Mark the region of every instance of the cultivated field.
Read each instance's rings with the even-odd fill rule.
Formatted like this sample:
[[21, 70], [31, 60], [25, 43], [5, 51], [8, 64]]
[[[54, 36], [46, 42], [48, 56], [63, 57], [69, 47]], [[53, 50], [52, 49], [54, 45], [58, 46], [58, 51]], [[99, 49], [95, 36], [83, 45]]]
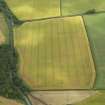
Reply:
[[88, 98], [76, 104], [73, 105], [105, 105], [105, 91], [99, 91], [99, 93], [98, 91], [96, 95], [95, 93], [95, 95]]
[[26, 23], [19, 27], [16, 27], [14, 30], [15, 36], [14, 34], [15, 45], [19, 53], [20, 57], [20, 73], [21, 75], [33, 89], [43, 90], [50, 89], [85, 89], [92, 88], [94, 83], [95, 75], [94, 63], [93, 62], [89, 46], [89, 42], [88, 42], [83, 22], [81, 17], [69, 17], [65, 18], [54, 19], [39, 21], [28, 23]]
[[[34, 91], [36, 92], [32, 92], [31, 94], [36, 97], [42, 100], [48, 104], [49, 105], [75, 105], [75, 103], [78, 103], [89, 98], [90, 97], [94, 96], [99, 92], [97, 91]], [[32, 100], [33, 105], [34, 105], [35, 102], [36, 104], [37, 105], [43, 105], [40, 103], [31, 96], [30, 95], [30, 99]]]
[[15, 0], [15, 3], [14, 0], [5, 0], [10, 8], [17, 17], [21, 19], [31, 19], [42, 18], [46, 17], [59, 16], [60, 14], [60, 0]]
[[62, 15], [71, 15], [80, 14], [92, 9], [95, 9], [97, 11], [104, 11], [105, 9], [105, 1], [103, 0], [60, 0], [62, 1], [61, 5], [62, 3], [61, 8], [62, 6]]
[[96, 67], [96, 74], [97, 72], [96, 82], [94, 87], [97, 88], [104, 88], [105, 90], [105, 23], [104, 25], [105, 18], [105, 14], [99, 14], [95, 15], [87, 16], [84, 17], [85, 19], [88, 32], [88, 35], [90, 42], [92, 50], [92, 52], [93, 54]]
[[2, 13], [0, 13], [0, 44], [7, 43], [8, 43], [8, 28], [6, 22]]
[[0, 98], [0, 105], [24, 105], [22, 104], [21, 104], [15, 101], [1, 97]]

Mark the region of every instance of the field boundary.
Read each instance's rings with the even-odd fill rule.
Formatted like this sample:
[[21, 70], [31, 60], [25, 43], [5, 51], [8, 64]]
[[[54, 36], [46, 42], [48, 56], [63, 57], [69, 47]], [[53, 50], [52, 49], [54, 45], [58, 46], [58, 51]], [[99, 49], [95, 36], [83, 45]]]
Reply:
[[62, 0], [60, 0], [60, 16], [62, 16]]
[[94, 65], [96, 73], [96, 77], [94, 82], [93, 89], [95, 88], [96, 81], [97, 75], [97, 71], [95, 59], [95, 55], [92, 47], [91, 44], [90, 44], [91, 43], [92, 43], [92, 42], [88, 34], [88, 30], [86, 24], [84, 17], [82, 16], [84, 22], [84, 26], [87, 33], [87, 37], [89, 41], [90, 42], [89, 44], [91, 46], [90, 47], [92, 55], [92, 56], [94, 63], [95, 67]]
[[105, 13], [105, 11], [99, 11], [97, 12], [88, 14], [86, 13], [77, 14], [71, 15], [64, 15], [60, 16], [48, 17], [35, 19], [31, 19], [21, 20], [23, 23], [23, 24], [27, 22], [41, 21], [46, 20], [60, 18], [71, 17], [82, 16], [86, 16], [90, 15], [101, 14]]
[[92, 74], [94, 75], [93, 78], [94, 76], [92, 83], [93, 83], [93, 87], [91, 88], [94, 88], [94, 86], [96, 79], [96, 73], [97, 75], [96, 70], [96, 66], [95, 61], [93, 55], [92, 49], [89, 38], [88, 37], [88, 33], [85, 21], [83, 16], [81, 16], [83, 23], [85, 31], [86, 34], [85, 34], [88, 46], [88, 48], [90, 51], [89, 56], [91, 57], [89, 58], [93, 58], [89, 61], [91, 61], [91, 65], [94, 65], [92, 66], [94, 71], [93, 72]]
[[29, 90], [32, 92], [37, 91], [99, 91], [97, 90], [101, 91], [105, 90], [105, 89], [98, 89], [92, 88], [94, 89], [45, 89], [47, 90], [43, 89], [33, 89]]

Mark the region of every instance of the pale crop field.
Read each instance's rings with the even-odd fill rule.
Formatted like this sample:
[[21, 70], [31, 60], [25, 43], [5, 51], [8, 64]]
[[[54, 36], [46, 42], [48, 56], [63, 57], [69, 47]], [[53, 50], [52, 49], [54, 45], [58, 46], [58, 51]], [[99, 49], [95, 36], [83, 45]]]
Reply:
[[[74, 90], [76, 91], [71, 90], [69, 91], [39, 91], [31, 92], [32, 95], [39, 98], [45, 102], [49, 105], [75, 105], [75, 103], [80, 103], [85, 100], [86, 100], [91, 97], [96, 95], [98, 92], [99, 91], [95, 91], [91, 90], [93, 91], [90, 91], [86, 90], [88, 91], [84, 90], [86, 91], [82, 90], [81, 91], [79, 90], [80, 91]], [[42, 105], [40, 104], [39, 103], [39, 102], [33, 98], [33, 97], [29, 95], [29, 97], [31, 100], [33, 104], [34, 105], [34, 103], [37, 105]]]
[[96, 80], [94, 88], [101, 89], [105, 89], [105, 23], [104, 25], [105, 18], [105, 14], [95, 14], [97, 15], [92, 15], [86, 16], [84, 17], [88, 33], [88, 38], [89, 36], [90, 43], [92, 50], [93, 55], [95, 63], [97, 76], [96, 75]]
[[12, 11], [18, 18], [23, 20], [28, 19], [44, 18], [49, 17], [59, 16], [60, 14], [60, 0], [15, 0], [15, 3], [14, 0], [5, 0]]
[[105, 11], [105, 1], [103, 0], [15, 0], [15, 3], [14, 0], [5, 0], [12, 11], [18, 18], [23, 20], [26, 19], [35, 19], [51, 17], [60, 16], [62, 14], [63, 16], [68, 15], [75, 15], [84, 13], [90, 10], [95, 9], [97, 11]]
[[0, 105], [22, 105], [24, 104], [20, 104], [20, 103], [13, 100], [1, 97], [0, 98]]
[[62, 2], [61, 3], [62, 11], [62, 15], [73, 15], [85, 13], [86, 11], [94, 9], [97, 11], [105, 11], [105, 0], [61, 0]]
[[33, 89], [39, 90], [56, 89], [88, 89], [93, 87], [95, 76], [95, 70], [93, 61], [86, 32], [84, 26], [82, 18], [78, 16], [79, 17], [70, 17], [54, 19], [45, 20], [41, 21], [37, 21], [23, 24], [23, 25], [14, 29], [14, 34], [15, 32], [14, 38], [15, 46], [17, 49], [19, 53], [20, 59], [20, 66], [19, 71], [21, 76], [32, 88]]

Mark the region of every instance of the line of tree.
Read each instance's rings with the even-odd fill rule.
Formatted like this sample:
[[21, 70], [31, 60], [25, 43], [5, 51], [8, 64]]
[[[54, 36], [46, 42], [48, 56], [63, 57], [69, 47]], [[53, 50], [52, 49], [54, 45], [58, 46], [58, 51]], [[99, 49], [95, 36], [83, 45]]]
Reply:
[[[38, 100], [41, 103], [47, 105], [46, 102], [45, 102], [38, 98], [33, 96], [30, 92], [31, 92], [31, 90], [27, 84], [22, 80], [18, 72], [19, 62], [19, 58], [18, 53], [14, 47], [14, 45], [10, 45], [14, 43], [8, 43], [10, 44], [6, 44], [0, 45], [0, 96], [7, 97], [5, 98], [13, 99], [19, 101], [20, 101], [26, 105], [32, 105], [32, 104], [28, 96], [30, 94], [33, 99], [34, 97], [34, 100]], [[21, 25], [24, 21], [19, 20], [12, 12], [9, 8], [5, 1], [6, 0], [0, 0], [0, 10], [4, 15], [6, 18], [7, 21], [8, 19], [7, 25], [11, 23], [9, 22], [12, 22], [11, 24], [16, 25]], [[9, 27], [10, 31], [9, 29], [10, 32], [12, 30], [10, 28], [11, 28], [14, 28], [11, 25], [8, 26]], [[13, 37], [14, 34], [11, 32], [9, 33], [13, 34], [8, 36], [10, 37]], [[10, 27], [9, 26], [11, 26], [12, 27]]]
[[30, 89], [23, 81], [19, 76], [18, 71], [18, 54], [15, 48], [14, 49], [9, 46], [11, 45], [7, 45], [3, 44], [5, 45], [0, 45], [0, 95], [5, 97], [8, 98], [12, 99], [19, 100], [22, 102], [25, 100], [23, 96], [24, 95], [28, 94], [30, 91]]
[[20, 25], [24, 22], [23, 21], [18, 19], [13, 13], [10, 9], [5, 1], [6, 0], [0, 0], [0, 11], [4, 13], [4, 15], [8, 18], [12, 18], [14, 24], [16, 25]]

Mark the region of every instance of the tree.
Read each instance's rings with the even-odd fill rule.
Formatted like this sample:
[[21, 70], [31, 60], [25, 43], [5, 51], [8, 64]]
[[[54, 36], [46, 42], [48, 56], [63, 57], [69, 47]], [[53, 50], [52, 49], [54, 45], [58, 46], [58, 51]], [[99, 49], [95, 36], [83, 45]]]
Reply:
[[14, 49], [16, 48], [11, 48], [10, 45], [1, 45], [0, 48], [0, 95], [5, 97], [8, 98], [12, 99], [19, 100], [22, 102], [25, 102], [26, 104], [27, 105], [31, 105], [31, 103], [30, 103], [28, 98], [27, 95], [30, 91], [29, 87], [27, 86], [19, 76], [18, 71], [18, 54], [16, 50]]
[[24, 22], [20, 20], [12, 13], [12, 12], [5, 1], [6, 0], [0, 0], [0, 11], [2, 11], [7, 18], [12, 18], [14, 24], [16, 25], [20, 25]]
[[85, 14], [92, 14], [96, 13], [96, 10], [95, 9], [91, 9], [87, 11], [86, 10]]

